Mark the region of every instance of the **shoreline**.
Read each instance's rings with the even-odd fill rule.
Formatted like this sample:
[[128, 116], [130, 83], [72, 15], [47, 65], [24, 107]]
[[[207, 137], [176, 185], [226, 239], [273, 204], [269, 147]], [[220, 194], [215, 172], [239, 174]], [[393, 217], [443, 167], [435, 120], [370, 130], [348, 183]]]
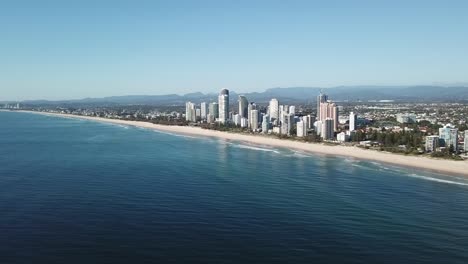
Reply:
[[316, 143], [311, 143], [280, 139], [256, 135], [249, 135], [212, 130], [203, 129], [199, 127], [162, 125], [139, 121], [130, 121], [124, 120], [66, 114], [44, 112], [28, 111], [19, 111], [21, 112], [61, 117], [74, 118], [132, 126], [151, 129], [158, 131], [204, 137], [212, 137], [260, 145], [290, 149], [336, 157], [354, 158], [360, 160], [375, 161], [403, 167], [423, 170], [446, 174], [468, 176], [468, 160], [460, 161], [438, 159], [434, 159], [426, 157], [408, 156], [393, 154], [395, 153], [380, 152], [373, 150], [367, 150], [352, 146], [333, 146]]

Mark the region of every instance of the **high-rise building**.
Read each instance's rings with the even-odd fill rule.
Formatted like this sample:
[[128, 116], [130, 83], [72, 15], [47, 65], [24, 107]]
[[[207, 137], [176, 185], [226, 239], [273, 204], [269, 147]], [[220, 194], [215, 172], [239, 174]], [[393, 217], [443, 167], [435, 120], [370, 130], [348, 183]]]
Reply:
[[258, 129], [259, 119], [259, 114], [258, 110], [254, 109], [250, 111], [250, 125], [251, 129], [255, 131], [256, 130]]
[[239, 110], [238, 112], [241, 117], [243, 117], [247, 118], [248, 116], [248, 105], [249, 105], [248, 101], [246, 97], [242, 95], [240, 95], [238, 101], [239, 106]]
[[454, 127], [450, 124], [448, 124], [443, 127], [439, 129], [439, 137], [444, 147], [449, 148], [451, 147], [449, 146], [453, 146], [453, 150], [454, 152], [458, 152], [458, 129]]
[[241, 118], [240, 114], [235, 114], [234, 116], [233, 114], [233, 119], [232, 119], [234, 123], [236, 126], [240, 126], [242, 117]]
[[307, 120], [307, 127], [308, 129], [312, 129], [314, 125], [315, 121], [315, 117], [311, 115], [308, 115], [306, 116]]
[[277, 99], [271, 99], [269, 105], [269, 110], [270, 122], [272, 122], [274, 120], [278, 120], [279, 116], [279, 103]]
[[327, 95], [320, 92], [320, 93], [317, 97], [317, 120], [321, 120], [321, 103], [324, 103], [328, 101], [328, 97]]
[[208, 104], [206, 102], [202, 102], [201, 105], [201, 119], [205, 120], [206, 118], [207, 120], [208, 108]]
[[211, 114], [207, 114], [207, 122], [209, 123], [213, 123], [215, 121], [215, 117]]
[[321, 103], [320, 106], [320, 120], [325, 120], [328, 118], [333, 119], [333, 127], [334, 131], [333, 132], [337, 130], [338, 128], [338, 110], [335, 103], [328, 101], [329, 102]]
[[303, 137], [307, 136], [307, 127], [304, 121], [300, 121], [296, 123], [297, 127], [296, 126], [297, 133], [297, 137]]
[[465, 130], [464, 135], [464, 151], [467, 152], [468, 152], [468, 130]]
[[214, 102], [213, 102], [209, 104], [209, 115], [210, 113], [213, 117], [215, 121], [218, 117], [219, 119], [219, 107], [218, 103]]
[[322, 131], [323, 123], [321, 120], [317, 120], [319, 121], [314, 122], [314, 127], [315, 131], [318, 136], [321, 136]]
[[355, 131], [356, 129], [357, 119], [357, 115], [352, 112], [350, 112], [349, 121], [349, 131]]
[[436, 150], [439, 145], [439, 136], [434, 135], [432, 136], [426, 136], [425, 148], [426, 152], [432, 152], [436, 151]]
[[288, 136], [291, 135], [291, 131], [293, 127], [294, 123], [294, 116], [291, 114], [287, 113], [283, 113], [282, 117], [281, 128], [281, 134], [288, 135]]
[[308, 132], [307, 134], [309, 127], [308, 129], [309, 125], [308, 123], [309, 121], [307, 116], [303, 116], [300, 118], [300, 122], [301, 120], [304, 124], [304, 136], [307, 136]]
[[333, 129], [334, 120], [331, 118], [327, 118], [324, 120], [322, 120], [323, 124], [322, 125], [321, 137], [325, 140], [329, 140], [334, 138], [334, 127]]
[[[257, 105], [253, 102], [249, 103], [251, 104], [248, 104], [247, 110], [248, 108], [248, 113], [247, 118], [249, 122], [248, 121], [248, 126], [251, 127], [251, 121], [253, 117], [252, 116], [252, 110], [257, 110]], [[257, 119], [258, 121], [258, 116]], [[257, 113], [258, 115], [258, 112]]]
[[241, 127], [244, 128], [248, 127], [249, 126], [248, 121], [248, 119], [244, 117], [242, 117], [241, 120]]
[[289, 106], [289, 113], [293, 115], [294, 117], [295, 115], [295, 106], [291, 105], [293, 106]]
[[262, 127], [262, 133], [267, 133], [269, 129], [270, 123], [270, 119], [269, 115], [265, 115], [263, 116]]
[[224, 124], [228, 121], [229, 113], [229, 90], [225, 89], [222, 89], [218, 97], [219, 109], [219, 122], [223, 124]]
[[192, 122], [196, 122], [196, 113], [195, 104], [190, 102], [186, 102], [186, 121]]

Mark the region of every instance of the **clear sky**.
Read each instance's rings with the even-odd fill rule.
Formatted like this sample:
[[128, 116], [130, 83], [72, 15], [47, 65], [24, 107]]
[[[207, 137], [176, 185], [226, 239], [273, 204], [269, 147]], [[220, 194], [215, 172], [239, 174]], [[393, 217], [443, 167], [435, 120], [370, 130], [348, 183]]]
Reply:
[[258, 91], [273, 87], [307, 86], [324, 87], [340, 85], [401, 85], [468, 82], [468, 1], [394, 0], [294, 1], [287, 0], [249, 1], [198, 0], [188, 1], [125, 1], [113, 0], [47, 1], [2, 0], [0, 4], [0, 100], [45, 99], [64, 99], [135, 94], [157, 94], [219, 91], [223, 86], [239, 92]]

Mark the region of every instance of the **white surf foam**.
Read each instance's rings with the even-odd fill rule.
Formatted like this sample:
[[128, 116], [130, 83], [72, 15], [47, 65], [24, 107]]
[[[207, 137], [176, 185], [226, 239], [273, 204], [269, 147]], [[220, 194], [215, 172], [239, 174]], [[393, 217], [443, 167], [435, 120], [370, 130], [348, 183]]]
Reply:
[[191, 138], [193, 139], [198, 137], [196, 137], [183, 134], [172, 133], [164, 131], [158, 130], [154, 130], [155, 132], [168, 135], [173, 136], [185, 138]]
[[428, 177], [430, 176], [425, 176], [414, 174], [408, 174], [409, 177], [412, 177], [427, 180], [442, 183], [458, 185], [464, 186], [468, 186], [468, 183], [459, 182], [455, 181], [447, 180], [438, 178]]
[[235, 147], [244, 149], [248, 149], [260, 151], [271, 152], [279, 154], [281, 153], [277, 150], [268, 148], [265, 148], [254, 146], [239, 144], [237, 144], [229, 142], [228, 144], [229, 144]]

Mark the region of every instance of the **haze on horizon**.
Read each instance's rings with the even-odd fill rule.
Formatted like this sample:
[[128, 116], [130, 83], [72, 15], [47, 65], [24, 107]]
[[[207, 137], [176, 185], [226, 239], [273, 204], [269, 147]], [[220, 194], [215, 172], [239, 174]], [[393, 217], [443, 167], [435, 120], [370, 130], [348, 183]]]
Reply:
[[468, 53], [468, 2], [461, 1], [318, 1], [139, 1], [44, 1], [6, 1], [0, 9], [0, 100], [57, 99], [69, 99], [137, 94], [183, 94], [193, 92], [217, 92], [223, 86], [238, 92], [262, 91], [268, 88], [300, 86], [326, 87], [345, 85], [413, 85], [443, 83], [468, 83]]

